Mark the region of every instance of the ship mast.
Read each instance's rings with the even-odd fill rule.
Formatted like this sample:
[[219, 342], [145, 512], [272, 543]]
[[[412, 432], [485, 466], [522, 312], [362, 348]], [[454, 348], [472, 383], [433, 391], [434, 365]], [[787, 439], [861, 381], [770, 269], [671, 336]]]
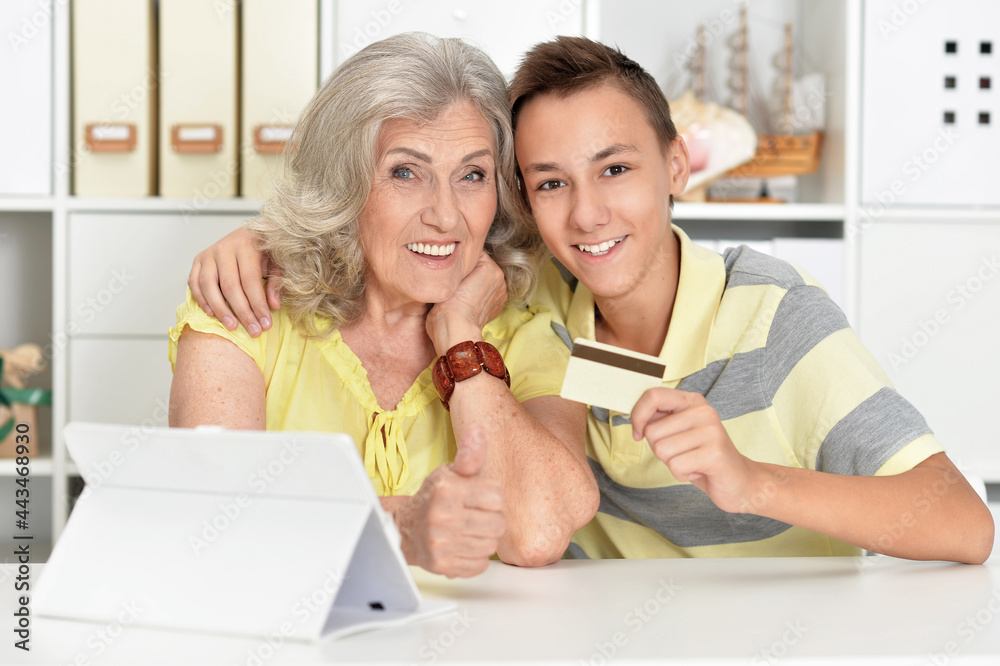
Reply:
[[793, 130], [794, 116], [792, 107], [793, 81], [793, 62], [794, 52], [793, 27], [791, 22], [786, 22], [785, 27], [785, 36], [784, 49], [775, 58], [774, 63], [779, 72], [780, 78], [781, 110], [779, 124], [779, 133], [791, 134]]
[[730, 106], [740, 112], [745, 118], [749, 118], [749, 73], [747, 11], [745, 2], [740, 8], [738, 31], [730, 37], [728, 43], [732, 50], [732, 55], [729, 62], [730, 77], [728, 83], [732, 96], [730, 100]]
[[688, 64], [688, 68], [692, 76], [692, 90], [695, 98], [699, 103], [706, 103], [706, 71], [705, 28], [704, 24], [699, 24], [697, 29], [696, 42], [696, 49], [693, 58]]

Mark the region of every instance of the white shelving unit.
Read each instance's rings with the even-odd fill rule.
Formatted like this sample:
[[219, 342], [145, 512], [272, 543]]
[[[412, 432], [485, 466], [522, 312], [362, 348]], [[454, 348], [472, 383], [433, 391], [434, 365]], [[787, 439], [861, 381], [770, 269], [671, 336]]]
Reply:
[[[71, 195], [67, 164], [71, 148], [70, 3], [55, 3], [53, 23], [53, 191], [51, 196], [0, 196], [0, 234], [31, 225], [51, 238], [51, 288], [20, 290], [14, 298], [51, 302], [51, 310], [37, 315], [51, 334], [39, 343], [52, 344], [51, 375], [54, 403], [51, 413], [51, 441], [43, 443], [48, 455], [33, 461], [32, 474], [52, 479], [51, 538], [57, 539], [70, 508], [69, 479], [74, 473], [60, 432], [67, 421], [96, 412], [82, 411], [79, 405], [130, 399], [130, 393], [166, 400], [162, 393], [130, 389], [154, 382], [145, 367], [117, 367], [118, 358], [145, 358], [155, 352], [159, 377], [169, 373], [166, 361], [166, 325], [149, 328], [143, 314], [133, 331], [68, 334], [80, 318], [71, 295], [79, 286], [82, 247], [102, 254], [86, 261], [142, 261], [142, 252], [176, 256], [183, 273], [162, 279], [174, 281], [179, 302], [193, 251], [167, 241], [159, 230], [152, 248], [123, 244], [114, 234], [126, 225], [177, 219], [182, 226], [176, 235], [199, 249], [221, 234], [217, 230], [255, 214], [261, 201], [240, 198], [214, 201], [197, 207], [187, 200], [82, 198]], [[869, 295], [882, 286], [870, 270], [882, 250], [865, 231], [869, 207], [861, 201], [861, 168], [863, 0], [750, 0], [751, 40], [757, 25], [758, 45], [769, 56], [780, 47], [760, 45], [785, 19], [795, 22], [802, 63], [825, 74], [828, 86], [826, 139], [820, 172], [802, 180], [802, 203], [779, 205], [717, 204], [676, 204], [674, 218], [682, 227], [710, 229], [720, 237], [740, 238], [743, 229], [821, 230], [844, 239], [844, 309], [862, 334], [882, 345], [879, 321], [861, 316], [878, 306]], [[411, 7], [369, 37], [379, 39], [402, 30], [424, 29], [440, 33], [459, 31], [477, 21], [490, 28], [480, 45], [503, 39], [503, 54], [510, 50], [511, 34], [582, 33], [619, 46], [655, 74], [662, 84], [679, 73], [676, 56], [693, 36], [698, 21], [720, 26], [728, 33], [736, 26], [723, 20], [739, 8], [734, 0], [712, 0], [700, 3], [628, 0], [611, 3], [595, 0], [520, 2], [537, 19], [530, 31], [516, 3], [502, 3], [508, 27], [472, 15], [475, 10], [459, 3], [414, 0]], [[368, 18], [385, 9], [385, 2], [320, 0], [320, 74], [324, 79], [348, 52], [351, 40], [365, 34]], [[873, 225], [900, 224], [900, 235], [947, 219], [999, 229], [997, 210], [906, 207], [889, 208]], [[80, 374], [81, 358], [72, 351], [81, 346], [98, 347], [107, 369], [93, 376]], [[166, 415], [156, 419], [162, 405], [122, 414], [120, 423], [166, 425]], [[986, 459], [977, 470], [990, 481], [1000, 481], [1000, 462]], [[13, 473], [13, 464], [0, 460], [0, 493]], [[80, 238], [82, 220], [105, 237]], [[145, 373], [127, 380], [135, 384], [115, 386], [131, 373]], [[724, 36], [717, 36], [713, 49], [723, 49]], [[10, 278], [0, 264], [0, 279]], [[172, 319], [172, 307], [160, 314]], [[482, 11], [501, 11], [491, 5]]]
[[[26, 310], [32, 312], [32, 325], [11, 328], [0, 325], [0, 333], [11, 336], [10, 345], [31, 341], [41, 345], [47, 356], [49, 369], [36, 383], [42, 385], [50, 380], [54, 397], [50, 423], [40, 424], [42, 454], [30, 461], [31, 477], [44, 487], [52, 486], [49, 498], [32, 493], [32, 525], [43, 526], [35, 535], [36, 540], [54, 542], [66, 521], [70, 507], [69, 480], [79, 472], [68, 457], [61, 435], [62, 428], [69, 419], [72, 378], [69, 349], [78, 339], [72, 334], [74, 318], [70, 301], [71, 217], [80, 214], [106, 214], [113, 219], [143, 213], [170, 215], [229, 216], [250, 217], [258, 209], [260, 201], [248, 199], [213, 200], [195, 207], [192, 202], [154, 197], [139, 199], [103, 199], [71, 196], [69, 169], [60, 167], [68, 163], [71, 152], [70, 3], [55, 3], [52, 9], [52, 20], [43, 28], [52, 31], [53, 66], [52, 71], [52, 192], [50, 196], [0, 196], [0, 233], [18, 237], [11, 242], [20, 242], [22, 236], [36, 236], [42, 226], [49, 239], [49, 252], [36, 258], [50, 266], [51, 287], [37, 285], [14, 293]], [[4, 459], [0, 461], [0, 493], [5, 493], [16, 474], [14, 460]], [[166, 359], [166, 330], [156, 343], [163, 347], [162, 358]], [[94, 377], [93, 390], [96, 394], [103, 389], [101, 377]], [[37, 308], [29, 307], [41, 299], [52, 307]], [[12, 528], [0, 523], [0, 540]], [[38, 8], [30, 4], [26, 15], [29, 19]], [[0, 277], [11, 279], [6, 270], [0, 263]], [[325, 1], [323, 10], [329, 15], [333, 3]], [[99, 239], [114, 248], [115, 238]], [[130, 248], [117, 248], [126, 254]], [[4, 238], [0, 234], [0, 253]]]

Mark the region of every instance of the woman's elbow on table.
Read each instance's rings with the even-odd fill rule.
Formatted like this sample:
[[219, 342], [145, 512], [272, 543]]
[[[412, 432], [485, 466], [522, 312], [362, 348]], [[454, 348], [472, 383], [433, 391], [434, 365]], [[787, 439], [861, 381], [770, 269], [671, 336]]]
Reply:
[[559, 514], [560, 520], [551, 522], [531, 532], [508, 537], [506, 545], [502, 544], [497, 553], [501, 561], [511, 565], [523, 567], [538, 567], [548, 565], [561, 559], [569, 546], [574, 533], [588, 523], [596, 514], [600, 500], [596, 483], [591, 476], [588, 482], [584, 482], [577, 486], [569, 498], [563, 496], [564, 503]]
[[571, 534], [567, 537], [562, 529], [550, 524], [550, 529], [544, 529], [533, 535], [523, 535], [519, 538], [511, 539], [509, 543], [498, 547], [497, 554], [500, 560], [507, 564], [520, 567], [541, 567], [555, 562], [561, 559], [569, 545]]

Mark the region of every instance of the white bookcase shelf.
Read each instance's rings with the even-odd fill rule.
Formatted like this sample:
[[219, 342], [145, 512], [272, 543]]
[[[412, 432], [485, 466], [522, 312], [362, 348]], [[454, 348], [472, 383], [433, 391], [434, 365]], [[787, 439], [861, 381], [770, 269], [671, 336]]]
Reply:
[[55, 200], [51, 197], [8, 197], [0, 196], [0, 213], [13, 212], [52, 212], [55, 205]]
[[701, 204], [676, 202], [673, 213], [673, 219], [678, 222], [689, 220], [713, 220], [738, 222], [763, 221], [842, 222], [845, 218], [846, 207], [840, 204], [808, 203], [770, 204], [716, 203]]
[[879, 220], [890, 221], [896, 221], [919, 222], [932, 220], [953, 219], [957, 222], [972, 222], [995, 223], [1000, 222], [1000, 208], [958, 206], [897, 207], [887, 208], [880, 211], [878, 206], [867, 204], [860, 207], [863, 212], [861, 220], [873, 220], [876, 225]]
[[193, 214], [236, 213], [255, 214], [261, 205], [261, 200], [238, 197], [229, 199], [215, 199], [195, 202], [187, 200], [157, 197], [135, 198], [103, 198], [69, 197], [66, 205], [70, 212], [96, 212], [125, 213], [138, 211], [145, 212], [164, 212]]
[[[36, 457], [31, 459], [29, 467], [30, 477], [41, 476], [51, 476], [53, 472], [53, 462], [51, 457]], [[15, 460], [6, 458], [0, 460], [0, 478], [7, 477], [17, 477], [16, 469], [18, 466]]]

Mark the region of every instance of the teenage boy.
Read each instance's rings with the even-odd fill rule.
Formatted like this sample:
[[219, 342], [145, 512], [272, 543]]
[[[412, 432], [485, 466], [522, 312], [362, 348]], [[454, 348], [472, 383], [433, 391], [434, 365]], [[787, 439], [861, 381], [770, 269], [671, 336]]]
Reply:
[[[990, 511], [950, 460], [918, 411], [898, 394], [821, 287], [804, 271], [741, 246], [721, 256], [695, 245], [671, 221], [672, 196], [684, 191], [689, 173], [687, 148], [671, 122], [668, 104], [652, 76], [619, 51], [585, 38], [562, 37], [535, 47], [525, 57], [511, 84], [517, 155], [525, 199], [556, 262], [546, 272], [534, 302], [557, 313], [565, 325], [555, 327], [568, 346], [578, 336], [661, 357], [668, 368], [662, 387], [647, 391], [628, 415], [589, 408], [587, 454], [602, 494], [597, 517], [574, 536], [569, 555], [592, 558], [714, 556], [851, 555], [866, 549], [906, 558], [983, 562], [992, 550], [994, 527]], [[257, 312], [265, 301], [259, 279], [243, 280]]]
[[992, 549], [993, 523], [988, 509], [948, 458], [919, 413], [899, 395], [848, 326], [844, 316], [809, 274], [742, 246], [721, 256], [694, 245], [671, 221], [670, 200], [685, 189], [689, 156], [671, 121], [667, 102], [652, 77], [620, 52], [587, 39], [564, 37], [535, 47], [523, 61], [511, 85], [517, 156], [526, 197], [547, 246], [565, 270], [539, 291], [553, 309], [565, 314], [566, 340], [582, 337], [661, 357], [668, 368], [663, 388], [647, 391], [628, 416], [590, 408], [587, 451], [603, 497], [597, 517], [574, 537], [573, 553], [593, 557], [856, 554], [860, 547], [905, 557], [982, 562]]

